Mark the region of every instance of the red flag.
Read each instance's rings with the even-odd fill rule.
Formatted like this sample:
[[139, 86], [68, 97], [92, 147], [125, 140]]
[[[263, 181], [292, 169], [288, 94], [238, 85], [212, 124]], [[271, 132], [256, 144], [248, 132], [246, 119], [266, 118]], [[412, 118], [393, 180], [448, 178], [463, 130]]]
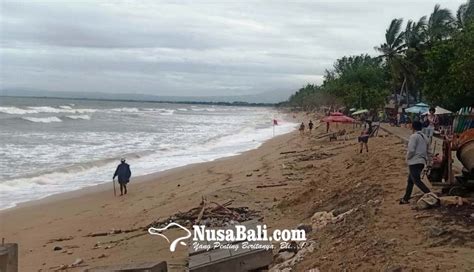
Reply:
[[275, 119], [273, 119], [273, 125], [278, 125], [278, 121]]

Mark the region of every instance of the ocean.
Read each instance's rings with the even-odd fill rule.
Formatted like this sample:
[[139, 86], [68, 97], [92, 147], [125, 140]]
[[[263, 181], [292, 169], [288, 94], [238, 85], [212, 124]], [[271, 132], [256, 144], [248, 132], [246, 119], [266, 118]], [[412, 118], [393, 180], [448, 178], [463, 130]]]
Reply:
[[238, 154], [257, 147], [273, 136], [272, 119], [277, 119], [280, 123], [275, 128], [275, 136], [294, 130], [297, 124], [283, 121], [280, 114], [274, 108], [178, 104], [143, 102], [132, 102], [73, 100], [46, 98], [26, 98], [0, 97], [0, 209], [12, 207], [19, 203], [99, 184], [110, 182], [114, 171], [121, 157], [125, 157], [131, 166], [133, 177], [144, 175], [190, 164], [209, 161]]

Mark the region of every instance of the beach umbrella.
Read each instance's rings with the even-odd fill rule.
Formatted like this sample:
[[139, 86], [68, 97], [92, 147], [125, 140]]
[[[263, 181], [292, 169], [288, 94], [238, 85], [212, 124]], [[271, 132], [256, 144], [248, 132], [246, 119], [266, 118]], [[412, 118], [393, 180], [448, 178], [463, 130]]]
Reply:
[[352, 123], [356, 121], [354, 119], [344, 115], [330, 115], [332, 116], [328, 116], [322, 119], [322, 122], [326, 122], [329, 123], [333, 122], [338, 123]]
[[405, 108], [405, 112], [410, 113], [423, 113], [428, 112], [429, 108], [429, 105], [426, 104], [421, 102], [422, 103], [418, 103], [413, 106], [406, 109]]
[[425, 103], [421, 102], [416, 104], [415, 105], [415, 106], [422, 107], [429, 107], [429, 105]]
[[[435, 114], [438, 115], [448, 114], [452, 113], [452, 112], [448, 110], [438, 106], [436, 106], [435, 109]], [[424, 115], [429, 114], [427, 113], [429, 112], [425, 112], [425, 113], [422, 114]]]
[[361, 109], [363, 110], [359, 110], [352, 113], [352, 115], [357, 115], [365, 113], [366, 113], [370, 112], [366, 109]]

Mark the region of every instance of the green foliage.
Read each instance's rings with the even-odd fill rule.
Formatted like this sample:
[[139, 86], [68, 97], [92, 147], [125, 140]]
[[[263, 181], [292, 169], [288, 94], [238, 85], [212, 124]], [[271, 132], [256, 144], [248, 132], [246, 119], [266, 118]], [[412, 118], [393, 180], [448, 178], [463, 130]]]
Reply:
[[327, 75], [322, 86], [327, 92], [337, 97], [340, 97], [346, 106], [353, 107], [375, 109], [379, 108], [383, 105], [388, 94], [388, 90], [386, 82], [386, 71], [382, 64], [382, 60], [378, 58], [373, 58], [367, 55], [359, 55], [361, 56], [345, 57], [337, 60], [332, 71], [326, 71]]
[[456, 110], [462, 106], [466, 106], [474, 104], [474, 21], [465, 26], [465, 29], [456, 34], [452, 39], [436, 43], [426, 54], [427, 67], [423, 74], [425, 80], [424, 89], [424, 93], [429, 102], [452, 110]]
[[409, 20], [403, 30], [403, 19], [393, 19], [386, 30], [385, 41], [374, 49], [380, 53], [379, 57], [375, 58], [365, 55], [339, 58], [331, 70], [327, 70], [323, 84], [319, 86], [309, 84], [290, 98], [289, 104], [307, 109], [327, 105], [331, 105], [338, 102], [350, 107], [376, 109], [383, 105], [390, 91], [415, 97], [417, 101], [426, 100], [430, 103], [454, 110], [464, 106], [470, 106], [474, 104], [474, 0], [469, 0], [464, 4], [460, 6], [454, 18], [452, 11], [436, 5], [430, 15], [421, 17], [418, 21]]

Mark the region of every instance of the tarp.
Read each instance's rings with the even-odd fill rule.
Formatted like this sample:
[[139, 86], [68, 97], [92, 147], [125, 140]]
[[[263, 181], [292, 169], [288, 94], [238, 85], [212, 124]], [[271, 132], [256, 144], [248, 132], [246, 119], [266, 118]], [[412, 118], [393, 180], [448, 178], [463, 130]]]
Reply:
[[357, 115], [365, 113], [366, 113], [370, 112], [366, 109], [360, 109], [362, 110], [358, 110], [352, 113], [352, 115]]

